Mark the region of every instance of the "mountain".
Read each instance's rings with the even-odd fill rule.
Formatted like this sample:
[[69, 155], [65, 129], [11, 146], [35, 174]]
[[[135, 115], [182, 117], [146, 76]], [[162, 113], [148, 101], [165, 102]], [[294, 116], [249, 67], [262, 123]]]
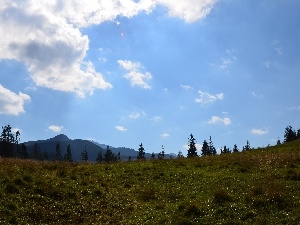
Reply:
[[[60, 134], [52, 138], [45, 140], [41, 140], [25, 142], [23, 143], [27, 146], [27, 150], [30, 158], [33, 158], [33, 150], [36, 143], [39, 151], [40, 158], [43, 159], [46, 152], [49, 160], [55, 160], [56, 146], [59, 142], [62, 158], [66, 154], [67, 146], [70, 145], [74, 161], [81, 161], [81, 154], [84, 149], [87, 149], [89, 161], [96, 161], [97, 155], [101, 150], [103, 157], [105, 153], [107, 146], [111, 149], [113, 153], [117, 155], [120, 151], [121, 160], [128, 160], [129, 156], [133, 160], [135, 160], [139, 152], [131, 148], [121, 147], [112, 147], [108, 145], [104, 144], [100, 144], [96, 142], [87, 140], [75, 139], [74, 140], [70, 139], [64, 134]], [[145, 158], [150, 159], [151, 157], [151, 153], [145, 153]], [[165, 158], [170, 158], [171, 155], [165, 154]], [[157, 153], [156, 156], [157, 159]]]

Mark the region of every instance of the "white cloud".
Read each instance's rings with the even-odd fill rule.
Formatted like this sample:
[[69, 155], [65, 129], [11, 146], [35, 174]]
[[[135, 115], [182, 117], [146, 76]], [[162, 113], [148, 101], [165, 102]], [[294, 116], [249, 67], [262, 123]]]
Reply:
[[194, 88], [189, 85], [181, 85], [181, 89], [182, 88], [186, 90], [190, 90]]
[[154, 122], [158, 122], [162, 120], [162, 117], [159, 116], [155, 116], [150, 119], [150, 120]]
[[257, 135], [263, 135], [268, 134], [268, 129], [257, 129], [253, 128], [251, 131], [252, 134]]
[[224, 98], [224, 94], [222, 93], [213, 95], [206, 92], [204, 92], [200, 90], [198, 92], [200, 96], [194, 100], [198, 103], [204, 104], [217, 101], [218, 100], [223, 100]]
[[255, 92], [251, 92], [251, 95], [254, 97], [258, 98], [262, 98], [264, 96]]
[[128, 130], [124, 127], [122, 126], [121, 126], [115, 126], [115, 130], [116, 129], [119, 131], [124, 132]]
[[168, 8], [169, 12], [169, 15], [173, 17], [178, 17], [189, 23], [194, 22], [198, 20], [206, 17], [211, 11], [214, 5], [216, 4], [217, 0], [187, 0], [183, 1], [165, 0], [156, 0], [157, 3], [162, 5]]
[[64, 127], [62, 126], [55, 125], [51, 125], [51, 127], [50, 125], [48, 129], [54, 132], [58, 133], [62, 131]]
[[233, 63], [230, 59], [222, 59], [222, 62], [220, 66], [220, 69], [224, 69], [228, 68], [229, 65]]
[[24, 107], [25, 102], [29, 102], [31, 100], [30, 96], [27, 95], [20, 92], [17, 94], [5, 88], [0, 84], [0, 114], [5, 114], [14, 115], [16, 116], [20, 114], [25, 112]]
[[171, 136], [167, 133], [165, 133], [160, 136], [165, 139], [170, 137]]
[[[201, 19], [208, 15], [215, 4], [218, 0], [188, 0], [184, 1], [162, 0], [142, 0], [138, 1], [132, 0], [91, 0], [87, 1], [67, 0], [37, 1], [31, 0], [21, 1], [14, 0], [10, 1], [1, 1], [0, 6], [0, 59], [15, 60], [24, 64], [36, 85], [60, 91], [76, 93], [78, 96], [83, 97], [87, 94], [92, 94], [95, 90], [100, 89], [104, 90], [112, 88], [112, 85], [106, 81], [101, 73], [95, 70], [93, 63], [85, 60], [89, 46], [89, 39], [87, 35], [83, 35], [80, 29], [94, 25], [98, 25], [106, 21], [115, 21], [119, 16], [130, 18], [137, 15], [142, 12], [150, 13], [156, 6], [161, 5], [167, 7], [171, 16], [179, 17], [187, 22], [193, 22]], [[142, 73], [138, 70], [142, 68], [136, 68], [128, 73], [125, 77], [131, 80], [132, 85], [137, 85], [147, 89], [151, 87], [146, 81], [151, 79], [152, 75], [148, 72]], [[106, 58], [101, 58], [104, 63]]]
[[[25, 64], [32, 79], [37, 86], [41, 86], [56, 90], [75, 93], [82, 97], [87, 93], [92, 94], [95, 89], [107, 89], [113, 86], [104, 80], [102, 74], [97, 72], [92, 63], [88, 61], [84, 61], [89, 45], [89, 40], [87, 36], [82, 34], [79, 29], [74, 26], [71, 18], [65, 17], [65, 10], [64, 6], [69, 5], [71, 1], [62, 2], [50, 1], [44, 1], [37, 4], [36, 1], [30, 0], [26, 1], [5, 1], [0, 9], [0, 34], [1, 38], [0, 43], [0, 59], [6, 59], [19, 61]], [[75, 15], [79, 12], [74, 11]]]
[[136, 112], [129, 115], [130, 120], [131, 119], [136, 119], [140, 118], [141, 114], [138, 112]]
[[128, 72], [124, 77], [130, 80], [132, 86], [139, 86], [145, 89], [149, 89], [152, 87], [146, 82], [152, 79], [152, 76], [150, 72], [148, 72], [142, 73], [141, 71], [144, 67], [142, 66], [140, 62], [135, 62], [127, 60], [118, 60], [119, 65], [125, 70], [129, 71]]
[[231, 124], [231, 122], [230, 118], [226, 117], [225, 118], [221, 118], [217, 116], [212, 116], [212, 118], [207, 122], [210, 124], [222, 123], [227, 126]]

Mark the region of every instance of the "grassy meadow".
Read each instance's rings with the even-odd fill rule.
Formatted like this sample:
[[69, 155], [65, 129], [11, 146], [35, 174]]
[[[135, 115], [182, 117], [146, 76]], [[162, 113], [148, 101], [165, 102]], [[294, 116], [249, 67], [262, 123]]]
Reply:
[[250, 224], [299, 224], [300, 218], [300, 139], [295, 141], [277, 146], [240, 153], [228, 154], [208, 157], [124, 162], [108, 164], [42, 162], [30, 160], [10, 159], [0, 159], [0, 224], [127, 224]]

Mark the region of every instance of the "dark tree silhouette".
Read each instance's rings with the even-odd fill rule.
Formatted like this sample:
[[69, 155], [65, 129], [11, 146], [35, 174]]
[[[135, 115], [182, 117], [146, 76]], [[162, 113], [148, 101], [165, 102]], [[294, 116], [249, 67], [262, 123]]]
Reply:
[[285, 128], [284, 141], [285, 142], [289, 142], [294, 140], [297, 139], [297, 135], [295, 130], [291, 127], [293, 126], [288, 126]]
[[102, 151], [99, 151], [97, 156], [96, 161], [98, 163], [100, 163], [104, 160], [102, 155]]
[[73, 162], [73, 159], [71, 150], [70, 143], [67, 147], [67, 149], [66, 153], [64, 157], [64, 160], [69, 162]]
[[235, 143], [233, 150], [234, 154], [235, 153], [239, 152], [239, 149], [238, 149], [236, 144]]
[[201, 155], [204, 156], [209, 156], [210, 155], [210, 151], [209, 146], [206, 140], [204, 140], [203, 143], [201, 151]]
[[110, 162], [116, 161], [116, 158], [112, 151], [109, 147], [108, 145], [105, 153], [104, 156], [104, 158], [105, 162], [109, 163]]
[[165, 156], [164, 147], [162, 144], [162, 150], [158, 155], [158, 159], [164, 159]]
[[155, 158], [155, 154], [156, 153], [152, 152], [151, 157], [152, 160], [156, 159]]
[[60, 145], [58, 142], [56, 145], [56, 151], [55, 160], [60, 161], [61, 161], [62, 157], [61, 156], [61, 152]]
[[12, 129], [10, 125], [6, 125], [8, 126], [2, 126], [2, 132], [0, 138], [0, 156], [5, 157], [13, 157], [14, 155], [14, 150], [15, 138], [13, 134], [11, 129]]
[[182, 152], [183, 151], [179, 151], [177, 157], [178, 158], [184, 158], [184, 156]]
[[82, 151], [81, 156], [81, 161], [86, 162], [88, 161], [88, 153], [86, 149], [86, 148]]
[[251, 150], [250, 143], [247, 139], [246, 145], [243, 147], [243, 151], [247, 151]]
[[221, 154], [231, 153], [230, 149], [225, 146], [223, 147], [225, 148], [221, 148]]
[[189, 140], [189, 144], [188, 145], [189, 149], [188, 150], [187, 157], [196, 157], [198, 156], [197, 151], [196, 144], [196, 140], [191, 133]]
[[138, 160], [141, 159], [146, 159], [145, 156], [145, 152], [142, 142], [139, 146], [137, 158]]
[[211, 137], [210, 135], [209, 144], [209, 155], [216, 155], [217, 154], [216, 149], [213, 144]]

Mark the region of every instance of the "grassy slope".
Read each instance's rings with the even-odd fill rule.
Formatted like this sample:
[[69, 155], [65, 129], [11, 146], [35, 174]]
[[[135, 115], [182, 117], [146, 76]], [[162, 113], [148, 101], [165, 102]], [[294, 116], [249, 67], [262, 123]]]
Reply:
[[202, 158], [173, 160], [160, 160], [140, 162], [127, 162], [112, 164], [72, 164], [48, 162], [25, 161], [14, 159], [0, 159], [0, 224], [147, 224], [298, 224], [300, 217], [300, 139], [294, 142], [273, 147], [241, 153]]

